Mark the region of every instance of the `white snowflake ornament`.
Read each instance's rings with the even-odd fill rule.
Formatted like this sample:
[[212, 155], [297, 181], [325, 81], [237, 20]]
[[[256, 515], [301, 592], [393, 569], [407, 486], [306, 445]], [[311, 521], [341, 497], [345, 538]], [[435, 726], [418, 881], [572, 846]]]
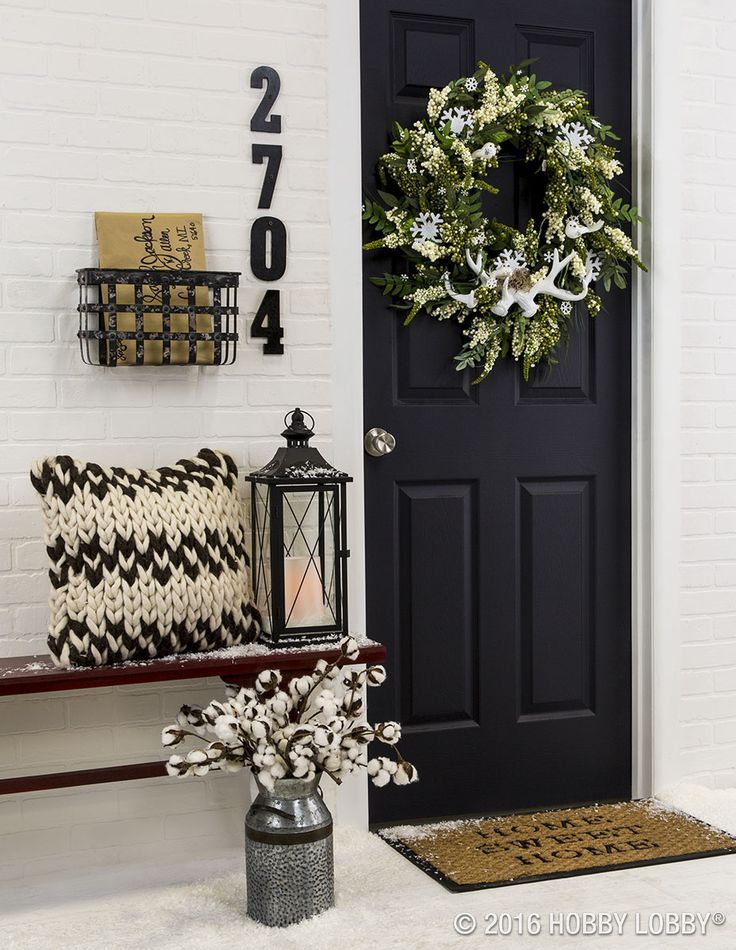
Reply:
[[570, 147], [585, 150], [593, 141], [593, 137], [580, 122], [564, 123], [558, 133], [558, 138], [567, 141]]
[[522, 268], [526, 266], [526, 260], [520, 252], [509, 249], [504, 249], [496, 258], [494, 262], [494, 266], [496, 270], [512, 270], [518, 268]]
[[597, 280], [600, 276], [602, 268], [602, 262], [597, 254], [589, 254], [587, 260], [586, 265], [591, 274], [591, 278], [593, 281]]
[[412, 174], [416, 173], [417, 169], [416, 159], [410, 158], [407, 162], [407, 170]]
[[467, 91], [472, 92], [476, 91], [478, 87], [478, 82], [474, 77], [470, 77], [465, 80], [465, 87]]
[[572, 312], [573, 308], [571, 302], [565, 301], [559, 305], [559, 309], [561, 313], [565, 316], [570, 316]]
[[413, 237], [436, 242], [439, 238], [440, 234], [439, 227], [444, 223], [442, 217], [438, 214], [430, 212], [424, 212], [417, 217], [412, 225], [411, 229]]
[[459, 135], [467, 128], [472, 127], [472, 115], [470, 111], [462, 107], [452, 107], [441, 114], [440, 121], [444, 124], [450, 121], [450, 130], [453, 135]]

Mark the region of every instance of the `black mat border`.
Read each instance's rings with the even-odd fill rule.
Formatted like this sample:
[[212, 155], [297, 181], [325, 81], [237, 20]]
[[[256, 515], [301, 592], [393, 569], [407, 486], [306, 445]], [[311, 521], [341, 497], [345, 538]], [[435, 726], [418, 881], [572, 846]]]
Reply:
[[[584, 868], [573, 871], [564, 871], [493, 882], [481, 882], [473, 884], [458, 884], [398, 839], [391, 840], [383, 836], [379, 828], [375, 832], [380, 839], [452, 893], [458, 893], [533, 883], [592, 874], [619, 871], [713, 857], [736, 853], [736, 837], [679, 809], [667, 809], [676, 814], [680, 814], [706, 828], [728, 836], [735, 842], [733, 847], [633, 862]], [[514, 814], [525, 815], [571, 810], [566, 806], [556, 808], [540, 809], [529, 812], [510, 813], [506, 815], [492, 815], [487, 818], [508, 817]], [[651, 799], [620, 801], [612, 804], [625, 804], [649, 801]], [[592, 806], [572, 806], [582, 808]]]

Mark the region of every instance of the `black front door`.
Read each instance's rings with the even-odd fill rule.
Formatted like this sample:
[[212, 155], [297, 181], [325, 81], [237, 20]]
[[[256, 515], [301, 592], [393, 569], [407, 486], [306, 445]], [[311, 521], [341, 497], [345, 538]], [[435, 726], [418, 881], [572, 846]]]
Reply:
[[[371, 719], [398, 718], [405, 726], [401, 752], [419, 768], [422, 781], [413, 787], [371, 789], [372, 821], [448, 816], [615, 799], [630, 796], [631, 724], [630, 565], [630, 298], [619, 290], [605, 297], [603, 311], [592, 323], [582, 311], [579, 327], [556, 367], [523, 383], [517, 363], [500, 362], [481, 386], [454, 370], [452, 357], [459, 349], [459, 331], [419, 315], [408, 330], [376, 288], [364, 282], [364, 351], [365, 429], [380, 426], [396, 436], [396, 451], [379, 459], [366, 456], [368, 634], [388, 644], [389, 683], [370, 694]], [[511, 63], [535, 57], [534, 72], [558, 86], [585, 89], [594, 110], [621, 135], [620, 150], [627, 165], [630, 151], [630, 3], [624, 0], [363, 0], [361, 30], [364, 185], [375, 192], [375, 159], [388, 148], [392, 119], [408, 125], [424, 111], [428, 89], [472, 72], [480, 58], [500, 72]], [[531, 190], [519, 164], [508, 163], [493, 181], [502, 187], [493, 210], [502, 221], [527, 223]], [[366, 258], [365, 276], [391, 269], [385, 256]]]

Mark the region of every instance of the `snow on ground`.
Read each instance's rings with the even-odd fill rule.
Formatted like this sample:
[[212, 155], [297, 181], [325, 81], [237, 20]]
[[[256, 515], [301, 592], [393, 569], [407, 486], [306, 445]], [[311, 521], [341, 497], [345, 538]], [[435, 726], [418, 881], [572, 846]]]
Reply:
[[[733, 950], [736, 946], [736, 855], [726, 856], [452, 895], [375, 836], [360, 831], [339, 829], [336, 838], [337, 906], [325, 915], [284, 930], [268, 930], [245, 917], [245, 886], [240, 855], [230, 862], [141, 868], [132, 873], [113, 870], [34, 884], [5, 885], [0, 894], [0, 946], [5, 950], [221, 950], [226, 947], [290, 950], [399, 950], [440, 950], [494, 945], [522, 950], [595, 948], [599, 950], [658, 950], [673, 940], [686, 949]], [[666, 792], [667, 802], [724, 829], [736, 832], [736, 789], [716, 791], [681, 785]], [[646, 922], [650, 913], [682, 912], [725, 913], [726, 923], [718, 928], [711, 924], [705, 937], [663, 937], [634, 934], [634, 914], [638, 911]], [[587, 911], [629, 913], [624, 937], [549, 936], [548, 914]], [[485, 936], [486, 913], [540, 914], [544, 926], [539, 936]], [[455, 934], [452, 921], [458, 913], [474, 914], [479, 927], [470, 937]]]

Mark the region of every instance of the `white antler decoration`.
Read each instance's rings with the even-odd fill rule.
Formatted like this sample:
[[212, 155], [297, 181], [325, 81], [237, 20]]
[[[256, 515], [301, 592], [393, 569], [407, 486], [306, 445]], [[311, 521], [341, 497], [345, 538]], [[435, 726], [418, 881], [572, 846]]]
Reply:
[[465, 305], [469, 310], [473, 310], [477, 305], [477, 300], [473, 291], [466, 294], [460, 294], [454, 290], [449, 280], [449, 275], [446, 271], [444, 275], [444, 285], [448, 295], [454, 300]]
[[595, 264], [595, 259], [589, 254], [586, 261], [586, 267], [582, 292], [575, 293], [556, 286], [554, 282], [556, 277], [571, 260], [575, 252], [572, 252], [560, 261], [559, 252], [555, 249], [552, 263], [549, 272], [532, 286], [528, 291], [510, 289], [508, 276], [504, 282], [502, 296], [498, 303], [492, 308], [492, 312], [498, 316], [505, 317], [513, 304], [518, 304], [524, 315], [528, 317], [534, 316], [539, 308], [535, 298], [541, 294], [546, 294], [560, 300], [573, 302], [584, 299], [587, 295], [589, 285], [594, 278]]
[[[482, 262], [483, 255], [480, 250], [474, 259], [471, 255], [470, 251], [466, 248], [466, 260], [469, 268], [479, 278], [481, 285], [494, 287], [496, 282], [502, 271], [497, 270], [489, 273], [483, 269]], [[449, 280], [449, 274], [445, 272], [444, 279], [444, 286], [449, 296], [453, 299], [463, 304], [470, 309], [474, 309], [477, 305], [477, 301], [474, 290], [466, 294], [461, 294], [455, 291]]]
[[[509, 284], [512, 272], [508, 266], [499, 267], [488, 273], [482, 266], [482, 251], [474, 259], [466, 248], [466, 258], [468, 266], [478, 278], [482, 286], [495, 287], [498, 280], [503, 277], [501, 296], [499, 300], [491, 309], [495, 315], [503, 317], [507, 316], [512, 306], [517, 304], [525, 316], [532, 317], [540, 310], [535, 298], [541, 294], [545, 294], [560, 300], [572, 302], [584, 299], [587, 295], [590, 282], [596, 278], [598, 268], [596, 258], [589, 253], [587, 257], [582, 292], [576, 293], [556, 286], [555, 281], [556, 277], [567, 265], [574, 255], [574, 250], [560, 261], [559, 251], [555, 249], [549, 272], [528, 290], [512, 289]], [[454, 291], [447, 272], [444, 275], [444, 285], [449, 297], [472, 310], [476, 308], [478, 302], [474, 291], [464, 294]]]

